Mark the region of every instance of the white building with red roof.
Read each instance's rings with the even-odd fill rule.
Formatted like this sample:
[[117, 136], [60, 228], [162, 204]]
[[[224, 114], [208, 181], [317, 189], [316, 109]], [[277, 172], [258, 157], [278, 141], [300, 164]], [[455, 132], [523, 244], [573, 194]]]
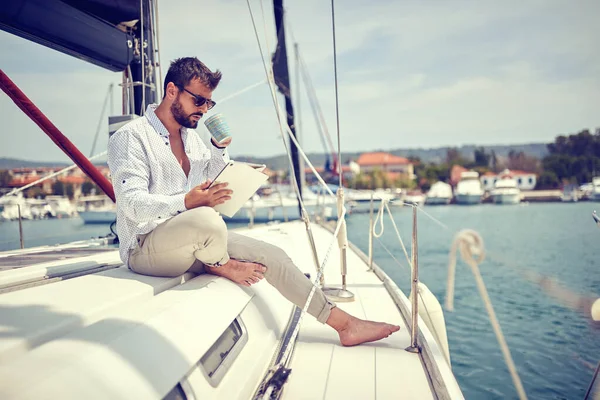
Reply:
[[481, 175], [480, 180], [485, 191], [490, 191], [493, 189], [496, 182], [503, 177], [509, 177], [515, 180], [519, 189], [522, 190], [534, 190], [537, 182], [537, 173], [515, 170], [511, 170], [505, 169], [505, 170], [497, 174], [490, 172]]
[[356, 162], [359, 166], [361, 172], [369, 172], [378, 169], [388, 173], [391, 176], [402, 176], [409, 179], [415, 179], [414, 170], [414, 166], [412, 162], [406, 158], [383, 152], [370, 152], [361, 154]]

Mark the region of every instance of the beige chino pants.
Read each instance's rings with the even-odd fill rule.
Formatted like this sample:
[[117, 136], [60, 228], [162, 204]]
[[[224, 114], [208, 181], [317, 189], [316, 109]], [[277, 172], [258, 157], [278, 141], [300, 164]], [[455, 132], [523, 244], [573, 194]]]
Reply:
[[[262, 241], [232, 232], [228, 232], [227, 227], [221, 216], [211, 207], [199, 207], [182, 213], [161, 224], [150, 233], [138, 236], [138, 245], [130, 251], [129, 266], [134, 272], [146, 275], [168, 277], [178, 276], [188, 271], [198, 273], [205, 273], [205, 264], [212, 265], [218, 262], [224, 264], [231, 258], [259, 263], [266, 267], [265, 279], [280, 292], [283, 296], [302, 309], [312, 288], [312, 282], [295, 266], [293, 262], [281, 248]], [[334, 305], [328, 301], [321, 290], [317, 289], [307, 311], [322, 323], [326, 322]]]

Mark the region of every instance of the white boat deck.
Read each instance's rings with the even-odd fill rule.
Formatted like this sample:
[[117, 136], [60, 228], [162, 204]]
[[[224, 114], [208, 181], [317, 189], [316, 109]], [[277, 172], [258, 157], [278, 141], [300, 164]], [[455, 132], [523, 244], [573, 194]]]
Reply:
[[[7, 289], [0, 297], [0, 398], [99, 398], [162, 398], [180, 382], [186, 382], [196, 398], [225, 399], [250, 399], [268, 366], [293, 307], [265, 280], [251, 288], [244, 288], [220, 277], [186, 275], [176, 278], [157, 278], [138, 275], [117, 264], [118, 251], [111, 251], [0, 272], [0, 290]], [[409, 345], [409, 331], [388, 288], [366, 265], [356, 253], [348, 249], [348, 289], [355, 294], [355, 301], [337, 305], [357, 317], [394, 323], [402, 326], [400, 331], [381, 341], [350, 348], [342, 347], [334, 330], [319, 323], [309, 315], [304, 318], [290, 367], [292, 372], [283, 391], [283, 399], [386, 399], [397, 398], [416, 399], [443, 398], [462, 399], [462, 394], [441, 352], [424, 326], [421, 334], [429, 344], [436, 373], [426, 372], [427, 357], [404, 351]], [[211, 386], [200, 371], [198, 361], [235, 317], [241, 318], [248, 331], [248, 340], [219, 385]], [[283, 247], [303, 271], [316, 276], [306, 231], [302, 221], [237, 231]], [[326, 284], [340, 284], [339, 253], [336, 241], [325, 270]], [[313, 226], [319, 257], [323, 259], [332, 236], [325, 228]], [[51, 281], [53, 276], [68, 276], [69, 272], [87, 270], [89, 274], [65, 280]], [[409, 303], [401, 294], [400, 302], [405, 307]], [[436, 387], [444, 386], [444, 390], [434, 392], [432, 381]], [[50, 251], [47, 247], [31, 251]], [[110, 267], [100, 272], [96, 268]]]
[[[404, 351], [410, 344], [410, 332], [393, 300], [379, 278], [373, 272], [368, 272], [365, 263], [348, 248], [347, 259], [348, 264], [347, 287], [355, 296], [354, 302], [339, 303], [338, 307], [359, 318], [393, 323], [402, 326], [400, 331], [381, 341], [348, 348], [340, 345], [336, 332], [326, 325], [322, 325], [309, 315], [304, 318], [291, 365], [292, 372], [284, 391], [284, 399], [390, 399], [394, 398], [415, 399], [425, 399], [434, 398], [427, 376], [418, 354]], [[317, 273], [312, 262], [307, 265], [306, 260], [310, 250], [305, 230], [304, 223], [293, 223], [278, 227], [239, 231], [250, 236], [255, 236], [284, 248], [302, 270], [311, 274], [313, 280]], [[325, 270], [326, 285], [341, 286], [341, 281], [338, 246], [336, 242]], [[331, 234], [322, 228], [312, 227], [321, 262], [332, 238]], [[279, 229], [286, 233], [281, 235]]]

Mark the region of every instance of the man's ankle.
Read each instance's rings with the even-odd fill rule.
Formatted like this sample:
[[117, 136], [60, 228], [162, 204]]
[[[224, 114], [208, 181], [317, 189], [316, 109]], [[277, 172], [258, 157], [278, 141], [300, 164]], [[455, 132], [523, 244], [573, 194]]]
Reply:
[[339, 332], [344, 330], [348, 328], [350, 324], [353, 317], [342, 310], [336, 307], [334, 307], [331, 311], [330, 315], [325, 323], [330, 326], [334, 329]]

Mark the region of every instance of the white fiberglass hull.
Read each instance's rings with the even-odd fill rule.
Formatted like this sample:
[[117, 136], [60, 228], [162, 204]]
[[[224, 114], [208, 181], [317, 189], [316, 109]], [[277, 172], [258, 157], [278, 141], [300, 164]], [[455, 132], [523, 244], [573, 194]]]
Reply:
[[425, 204], [430, 205], [446, 205], [450, 203], [452, 198], [444, 197], [430, 196], [432, 197], [426, 197], [425, 202]]
[[494, 204], [516, 204], [520, 203], [521, 200], [520, 193], [501, 193], [497, 194], [492, 194], [493, 200]]
[[456, 198], [456, 203], [459, 204], [468, 205], [477, 204], [481, 203], [482, 197], [482, 195], [478, 194], [458, 194], [454, 197]]
[[116, 212], [112, 211], [80, 211], [79, 214], [80, 218], [84, 221], [85, 224], [109, 224], [116, 220]]

